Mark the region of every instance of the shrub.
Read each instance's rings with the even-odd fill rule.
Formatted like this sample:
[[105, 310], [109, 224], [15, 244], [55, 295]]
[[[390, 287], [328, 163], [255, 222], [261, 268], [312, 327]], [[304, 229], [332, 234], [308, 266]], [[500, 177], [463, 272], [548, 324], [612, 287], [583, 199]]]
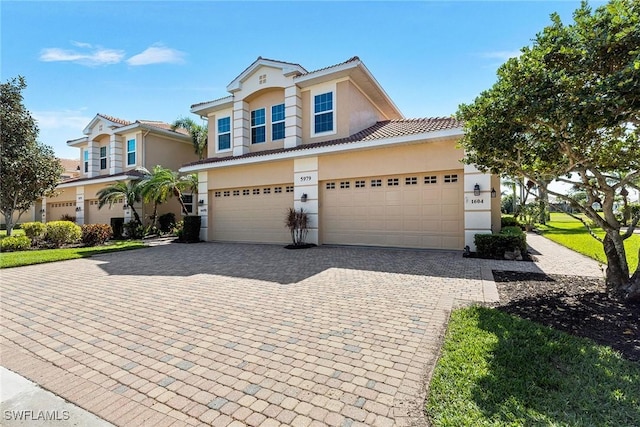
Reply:
[[180, 240], [186, 242], [191, 243], [195, 243], [200, 241], [201, 216], [185, 216], [183, 222], [183, 231]]
[[60, 221], [65, 221], [76, 222], [76, 217], [74, 217], [68, 214], [65, 214], [61, 216]]
[[28, 222], [21, 225], [24, 231], [26, 236], [30, 238], [32, 242], [36, 242], [40, 240], [44, 239], [47, 231], [47, 227], [45, 223], [39, 222]]
[[142, 239], [145, 234], [145, 230], [144, 226], [135, 221], [130, 221], [124, 224], [124, 230], [127, 238], [132, 239]]
[[512, 217], [502, 217], [501, 220], [501, 227], [516, 227], [521, 226], [519, 222], [516, 218]]
[[82, 241], [85, 245], [90, 246], [95, 246], [103, 244], [111, 237], [113, 233], [110, 225], [104, 224], [88, 224], [81, 227], [82, 231]]
[[159, 227], [161, 232], [166, 233], [170, 232], [172, 229], [176, 224], [175, 214], [170, 212], [162, 215], [158, 217]]
[[30, 238], [26, 236], [10, 236], [0, 240], [0, 250], [3, 252], [19, 251], [26, 250], [30, 248], [32, 243]]
[[520, 235], [508, 234], [476, 234], [474, 240], [478, 256], [482, 258], [489, 258], [502, 259], [505, 252], [519, 249], [523, 255], [526, 253], [526, 235], [522, 232]]
[[519, 226], [506, 226], [501, 229], [500, 234], [502, 234], [514, 236], [524, 236], [525, 234]]
[[81, 227], [70, 221], [54, 221], [47, 223], [47, 229], [46, 240], [50, 242], [57, 247], [59, 247], [64, 244], [69, 244], [74, 243], [80, 240], [82, 236]]
[[308, 231], [308, 216], [306, 212], [305, 213], [301, 207], [299, 211], [289, 207], [285, 219], [285, 224], [287, 228], [289, 228], [294, 246], [299, 246], [304, 245]]
[[115, 239], [121, 239], [123, 238], [124, 226], [124, 219], [125, 218], [121, 217], [110, 218], [110, 223], [112, 231], [113, 237]]

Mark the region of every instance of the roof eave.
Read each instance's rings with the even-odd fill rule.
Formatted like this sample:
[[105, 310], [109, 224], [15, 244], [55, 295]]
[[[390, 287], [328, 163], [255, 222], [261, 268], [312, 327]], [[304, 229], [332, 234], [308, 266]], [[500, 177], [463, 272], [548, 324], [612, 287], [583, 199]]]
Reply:
[[191, 106], [190, 112], [198, 115], [202, 117], [206, 117], [210, 112], [224, 108], [233, 107], [233, 96], [229, 96], [224, 98], [201, 104], [196, 104]]
[[354, 142], [349, 142], [306, 149], [302, 146], [286, 151], [271, 154], [259, 155], [250, 157], [232, 158], [227, 160], [181, 167], [178, 172], [185, 173], [189, 173], [214, 169], [222, 167], [264, 162], [274, 161], [344, 152], [375, 148], [381, 148], [400, 144], [417, 143], [430, 140], [464, 136], [463, 129], [460, 127], [435, 131], [424, 132], [416, 134], [369, 140]]

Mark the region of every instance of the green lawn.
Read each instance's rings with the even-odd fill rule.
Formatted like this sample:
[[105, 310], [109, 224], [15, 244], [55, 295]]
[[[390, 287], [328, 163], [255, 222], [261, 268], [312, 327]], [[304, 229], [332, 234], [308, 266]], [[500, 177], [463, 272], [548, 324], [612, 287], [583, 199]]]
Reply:
[[6, 268], [51, 262], [88, 257], [97, 254], [136, 249], [147, 247], [145, 244], [139, 241], [120, 241], [113, 242], [103, 246], [76, 248], [33, 250], [0, 253], [0, 268]]
[[453, 311], [442, 352], [431, 381], [426, 409], [433, 426], [523, 426], [528, 425], [563, 426], [640, 426], [640, 365], [623, 359], [608, 347], [598, 345], [587, 339], [575, 337], [493, 309], [478, 307], [473, 307]]
[[[551, 220], [545, 225], [538, 225], [537, 227], [545, 237], [582, 254], [600, 261], [606, 265], [606, 257], [604, 253], [602, 243], [593, 238], [588, 232], [585, 226], [579, 221], [564, 213], [551, 213]], [[625, 241], [626, 254], [631, 273], [638, 267], [638, 251], [640, 247], [640, 235], [635, 234]], [[604, 236], [604, 231], [598, 228], [593, 230], [600, 237]]]

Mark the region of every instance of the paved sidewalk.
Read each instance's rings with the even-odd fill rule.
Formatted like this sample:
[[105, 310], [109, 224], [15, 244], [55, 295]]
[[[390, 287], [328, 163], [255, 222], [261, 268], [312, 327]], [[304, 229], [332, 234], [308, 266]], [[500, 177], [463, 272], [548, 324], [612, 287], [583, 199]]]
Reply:
[[1, 364], [117, 426], [243, 425], [260, 426], [294, 425], [379, 426], [426, 425], [422, 412], [427, 379], [436, 362], [448, 316], [454, 305], [498, 299], [491, 269], [538, 271], [598, 275], [597, 265], [578, 257], [560, 265], [561, 253], [569, 250], [530, 234], [531, 247], [541, 253], [539, 263], [463, 259], [460, 252], [421, 251], [366, 248], [321, 247], [293, 252], [277, 246], [232, 244], [162, 245], [147, 249], [96, 256], [92, 258], [2, 270]]

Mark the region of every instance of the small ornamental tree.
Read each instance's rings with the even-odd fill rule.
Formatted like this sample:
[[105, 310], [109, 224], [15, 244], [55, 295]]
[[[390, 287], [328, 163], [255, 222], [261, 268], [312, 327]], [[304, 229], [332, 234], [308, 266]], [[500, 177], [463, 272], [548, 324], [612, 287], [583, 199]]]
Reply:
[[305, 245], [306, 237], [308, 233], [308, 216], [306, 212], [305, 213], [301, 207], [299, 211], [289, 207], [285, 221], [286, 227], [290, 230], [292, 241], [294, 246], [301, 246]]
[[22, 92], [26, 87], [26, 81], [20, 76], [0, 85], [0, 131], [1, 135], [0, 152], [0, 210], [5, 219], [7, 228], [7, 236], [11, 235], [14, 225], [13, 213], [18, 212], [18, 219], [25, 212], [41, 197], [52, 191], [60, 179], [63, 169], [60, 162], [55, 156], [52, 148], [37, 141], [39, 130], [29, 111], [24, 107]]
[[[623, 242], [631, 236], [640, 219], [640, 213], [629, 218], [629, 228], [624, 232], [614, 212], [614, 201], [629, 188], [638, 189], [640, 169], [640, 3], [636, 0], [613, 0], [594, 11], [585, 3], [575, 12], [573, 25], [564, 25], [556, 13], [551, 16], [552, 23], [536, 36], [531, 47], [522, 48], [520, 57], [511, 59], [499, 68], [497, 82], [468, 105], [459, 106], [457, 118], [464, 121], [465, 134], [461, 141], [466, 163], [477, 165], [481, 170], [531, 181], [585, 215], [590, 221], [583, 221], [588, 228], [591, 221], [605, 231], [604, 239], [591, 234], [602, 242], [607, 259], [606, 283], [610, 291], [628, 300], [640, 300], [640, 270], [630, 273]], [[546, 185], [553, 180], [569, 184], [575, 189], [574, 193], [587, 195], [582, 199], [549, 189]]]

